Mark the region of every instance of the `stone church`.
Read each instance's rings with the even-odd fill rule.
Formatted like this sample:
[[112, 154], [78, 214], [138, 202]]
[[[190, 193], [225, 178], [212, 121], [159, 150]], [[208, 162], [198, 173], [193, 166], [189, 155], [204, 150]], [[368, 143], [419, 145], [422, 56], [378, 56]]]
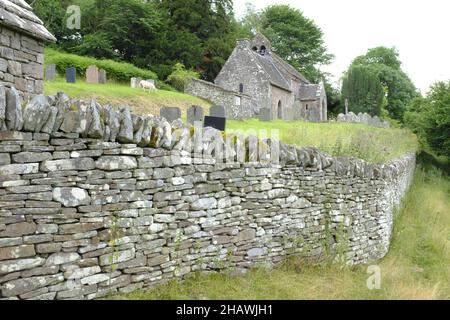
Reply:
[[327, 121], [327, 102], [325, 89], [323, 83], [313, 84], [294, 68], [273, 52], [270, 41], [263, 35], [259, 33], [251, 40], [246, 39], [237, 41], [237, 45], [221, 71], [215, 79], [214, 84], [199, 80], [193, 80], [186, 88], [186, 92], [209, 100], [215, 104], [225, 106], [228, 118], [241, 119], [262, 116], [262, 114], [269, 115], [270, 119], [277, 119], [292, 120], [303, 119], [316, 122]]

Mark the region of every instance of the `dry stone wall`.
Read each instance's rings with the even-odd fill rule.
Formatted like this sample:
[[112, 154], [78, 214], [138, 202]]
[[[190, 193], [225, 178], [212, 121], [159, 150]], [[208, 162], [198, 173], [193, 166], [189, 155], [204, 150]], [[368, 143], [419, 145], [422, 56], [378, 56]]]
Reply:
[[[126, 107], [116, 111], [107, 106], [103, 107], [92, 101], [74, 101], [62, 93], [52, 97], [37, 96], [19, 113], [14, 94], [0, 95], [0, 108], [9, 105], [4, 121], [10, 125], [0, 133], [0, 299], [94, 299], [118, 292], [124, 293], [148, 288], [174, 278], [180, 278], [196, 271], [232, 270], [236, 273], [257, 266], [274, 266], [292, 253], [318, 258], [329, 252], [340, 252], [347, 263], [358, 264], [381, 258], [388, 252], [394, 209], [408, 188], [415, 166], [415, 154], [411, 153], [389, 163], [376, 165], [352, 158], [332, 158], [313, 148], [298, 149], [279, 143], [279, 164], [269, 162], [268, 151], [278, 144], [274, 141], [262, 141], [257, 151], [249, 150], [245, 145], [253, 145], [254, 137], [230, 139], [210, 128], [195, 130], [177, 120], [170, 124], [162, 118], [150, 116], [134, 116]], [[227, 145], [227, 141], [234, 141], [235, 145]]]

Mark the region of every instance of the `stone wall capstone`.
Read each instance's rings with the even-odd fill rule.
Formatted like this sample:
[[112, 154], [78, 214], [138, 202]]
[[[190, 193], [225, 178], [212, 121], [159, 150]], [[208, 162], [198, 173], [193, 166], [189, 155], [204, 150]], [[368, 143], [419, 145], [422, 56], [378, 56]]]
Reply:
[[[126, 107], [119, 110], [90, 101], [76, 101], [61, 93], [50, 97], [38, 96], [27, 103], [22, 113], [18, 112], [14, 94], [1, 94], [3, 87], [0, 91], [0, 106], [9, 105], [5, 118], [8, 128], [0, 133], [0, 299], [96, 299], [114, 293], [124, 293], [146, 289], [196, 271], [217, 271], [229, 268], [242, 271], [257, 266], [273, 266], [292, 254], [320, 257], [345, 241], [345, 259], [350, 264], [364, 263], [383, 257], [388, 251], [392, 229], [393, 213], [409, 186], [415, 165], [415, 154], [411, 153], [385, 164], [371, 164], [361, 160], [347, 157], [333, 158], [314, 148], [299, 149], [279, 142], [280, 163], [267, 162], [267, 145], [275, 145], [274, 141], [264, 142], [266, 147], [247, 150], [259, 142], [253, 137], [223, 140], [223, 135], [212, 128], [196, 129], [177, 120], [170, 124], [161, 117], [133, 115]], [[199, 143], [191, 143], [191, 138], [195, 141], [200, 133], [203, 137]], [[246, 154], [257, 163], [245, 162]], [[236, 141], [236, 145], [227, 145], [227, 140]], [[338, 232], [345, 232], [346, 237], [339, 237]]]

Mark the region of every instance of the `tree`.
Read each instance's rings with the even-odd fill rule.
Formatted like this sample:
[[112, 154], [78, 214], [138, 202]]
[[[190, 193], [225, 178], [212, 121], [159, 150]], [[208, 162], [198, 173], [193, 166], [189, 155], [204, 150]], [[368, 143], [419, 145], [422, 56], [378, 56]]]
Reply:
[[366, 112], [372, 116], [376, 115], [380, 116], [383, 106], [385, 95], [384, 89], [379, 80], [377, 75], [368, 67], [361, 65], [356, 65], [350, 67], [343, 79], [342, 90], [342, 99], [348, 99], [349, 103], [349, 110], [355, 113]]
[[171, 85], [175, 88], [180, 91], [184, 91], [184, 88], [187, 83], [193, 78], [199, 78], [199, 74], [191, 70], [186, 70], [184, 65], [180, 63], [178, 63], [173, 67], [172, 72], [168, 77], [167, 79]]
[[320, 71], [320, 65], [325, 65], [331, 62], [333, 56], [327, 52], [323, 37], [323, 33], [313, 20], [306, 18], [300, 10], [293, 8], [288, 5], [272, 5], [263, 10], [260, 16], [261, 23], [259, 27], [261, 32], [266, 35], [272, 43], [273, 50], [283, 59], [288, 62], [308, 78], [309, 80], [317, 82], [324, 76]]
[[398, 51], [394, 48], [377, 47], [375, 48], [369, 49], [366, 55], [360, 56], [354, 59], [351, 66], [355, 66], [360, 65], [368, 67], [371, 71], [377, 75], [381, 83], [386, 89], [387, 104], [386, 109], [389, 113], [389, 116], [398, 120], [403, 120], [403, 115], [407, 107], [411, 100], [419, 95], [414, 85], [407, 75], [402, 69]]
[[436, 82], [431, 88], [426, 98], [417, 98], [412, 101], [405, 115], [405, 122], [414, 132], [418, 134], [420, 138], [438, 154], [446, 156], [450, 158], [450, 81], [445, 82]]

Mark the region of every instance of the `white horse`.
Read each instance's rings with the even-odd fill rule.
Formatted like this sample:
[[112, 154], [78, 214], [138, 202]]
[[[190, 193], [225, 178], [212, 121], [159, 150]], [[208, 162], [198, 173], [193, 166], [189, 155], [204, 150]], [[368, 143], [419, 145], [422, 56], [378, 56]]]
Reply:
[[145, 90], [147, 89], [150, 91], [148, 92], [153, 92], [158, 91], [153, 83], [148, 81], [143, 80], [139, 83], [139, 87]]

